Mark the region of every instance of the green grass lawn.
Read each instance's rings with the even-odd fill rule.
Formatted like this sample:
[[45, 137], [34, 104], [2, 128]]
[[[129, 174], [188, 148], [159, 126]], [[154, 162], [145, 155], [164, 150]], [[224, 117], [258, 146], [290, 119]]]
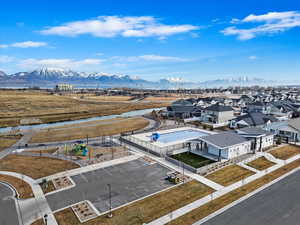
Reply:
[[195, 168], [199, 168], [201, 167], [209, 164], [214, 162], [216, 162], [211, 160], [195, 154], [190, 152], [179, 153], [181, 154], [172, 155], [171, 157], [179, 161], [181, 161]]

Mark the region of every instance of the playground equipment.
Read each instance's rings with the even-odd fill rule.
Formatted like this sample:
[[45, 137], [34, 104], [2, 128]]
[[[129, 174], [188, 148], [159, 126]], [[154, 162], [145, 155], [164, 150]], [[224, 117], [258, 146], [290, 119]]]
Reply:
[[86, 145], [84, 144], [75, 144], [72, 149], [72, 152], [76, 155], [83, 156], [87, 156], [89, 150], [88, 149]]

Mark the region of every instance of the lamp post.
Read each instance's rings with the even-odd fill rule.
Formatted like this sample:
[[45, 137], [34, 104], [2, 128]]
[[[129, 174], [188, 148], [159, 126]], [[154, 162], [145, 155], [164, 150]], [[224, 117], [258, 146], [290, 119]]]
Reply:
[[46, 214], [45, 213], [44, 218], [45, 225], [47, 225], [47, 221], [48, 215]]
[[112, 216], [112, 209], [111, 194], [111, 184], [107, 184], [109, 192], [109, 206], [110, 204], [109, 208], [109, 212], [108, 217], [111, 218]]

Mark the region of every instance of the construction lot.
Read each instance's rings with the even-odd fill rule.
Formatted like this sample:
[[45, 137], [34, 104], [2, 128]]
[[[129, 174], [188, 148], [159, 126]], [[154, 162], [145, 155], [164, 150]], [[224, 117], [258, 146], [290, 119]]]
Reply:
[[114, 208], [135, 200], [173, 186], [173, 184], [165, 180], [166, 174], [171, 171], [157, 163], [150, 165], [143, 159], [138, 159], [121, 164], [85, 173], [71, 177], [77, 185], [74, 188], [48, 195], [47, 199], [50, 206], [53, 211], [63, 208], [84, 200], [90, 200], [99, 211], [102, 212], [109, 210], [109, 196], [107, 183], [111, 185], [112, 192], [111, 193], [112, 207]]

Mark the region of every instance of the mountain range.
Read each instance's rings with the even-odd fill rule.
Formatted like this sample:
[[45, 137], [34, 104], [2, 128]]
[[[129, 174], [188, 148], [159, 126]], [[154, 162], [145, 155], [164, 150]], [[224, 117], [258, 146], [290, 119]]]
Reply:
[[225, 79], [219, 79], [200, 82], [191, 82], [185, 81], [179, 78], [173, 78], [161, 79], [157, 81], [150, 81], [125, 75], [119, 75], [103, 73], [97, 73], [77, 72], [75, 71], [57, 68], [42, 68], [27, 72], [20, 72], [9, 75], [2, 71], [0, 71], [0, 87], [10, 87], [14, 88], [38, 86], [44, 88], [52, 88], [59, 83], [69, 83], [74, 85], [79, 88], [93, 88], [97, 87], [101, 88], [114, 87], [147, 88], [160, 89], [194, 88], [207, 87], [217, 87], [240, 86], [251, 86], [255, 85], [264, 86], [278, 84], [274, 81], [266, 80], [259, 78], [242, 77]]

